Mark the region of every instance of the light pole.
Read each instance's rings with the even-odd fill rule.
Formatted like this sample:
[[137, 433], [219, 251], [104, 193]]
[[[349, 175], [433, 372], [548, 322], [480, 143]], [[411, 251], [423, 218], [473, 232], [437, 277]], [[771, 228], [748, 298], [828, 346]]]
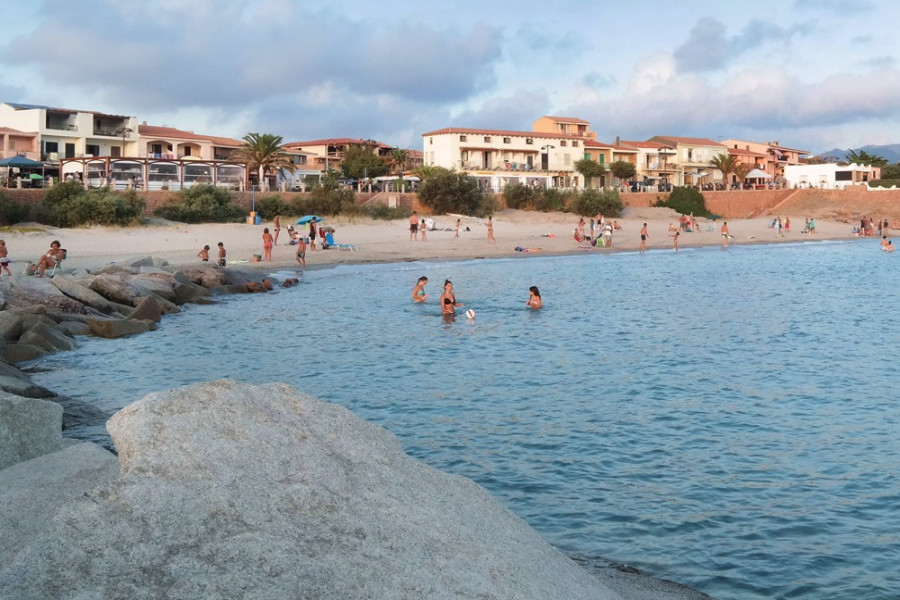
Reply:
[[556, 148], [553, 145], [547, 144], [540, 149], [544, 152], [546, 158], [545, 163], [545, 168], [547, 179], [547, 183], [548, 183], [547, 187], [549, 188], [549, 150]]
[[125, 157], [125, 149], [126, 139], [132, 132], [133, 134], [133, 129], [128, 127], [123, 127], [118, 130], [118, 134], [120, 134], [122, 138], [122, 148], [121, 153], [122, 157]]

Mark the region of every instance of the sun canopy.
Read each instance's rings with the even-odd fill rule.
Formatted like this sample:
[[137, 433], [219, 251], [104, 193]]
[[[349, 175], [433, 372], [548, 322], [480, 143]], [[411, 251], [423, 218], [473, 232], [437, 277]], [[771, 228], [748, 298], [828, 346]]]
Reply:
[[20, 155], [16, 155], [2, 160], [0, 160], [0, 167], [36, 168], [43, 168], [43, 163], [39, 161], [36, 161]]
[[759, 169], [753, 169], [746, 175], [745, 179], [771, 179], [771, 176], [767, 173]]

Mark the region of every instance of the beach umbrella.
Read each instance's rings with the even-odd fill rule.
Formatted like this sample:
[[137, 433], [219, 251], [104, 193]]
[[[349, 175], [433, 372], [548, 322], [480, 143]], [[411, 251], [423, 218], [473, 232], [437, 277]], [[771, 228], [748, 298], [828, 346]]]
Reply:
[[29, 178], [33, 180], [39, 180], [43, 179], [43, 176], [39, 174], [35, 173], [33, 173], [29, 175]]
[[314, 219], [318, 222], [322, 222], [322, 218], [315, 215], [306, 215], [297, 220], [296, 224], [303, 225], [307, 224]]

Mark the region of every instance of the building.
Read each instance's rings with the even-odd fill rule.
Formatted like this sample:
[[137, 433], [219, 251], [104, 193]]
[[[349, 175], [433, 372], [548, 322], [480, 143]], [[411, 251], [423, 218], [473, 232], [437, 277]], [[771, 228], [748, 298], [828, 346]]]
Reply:
[[677, 165], [673, 159], [676, 153], [675, 149], [661, 142], [655, 141], [623, 141], [619, 143], [625, 147], [635, 150], [636, 154], [635, 162], [637, 170], [636, 179], [642, 189], [665, 187], [677, 182], [676, 177], [678, 170]]
[[842, 189], [848, 186], [859, 185], [881, 177], [881, 169], [870, 165], [859, 165], [855, 164], [843, 165], [828, 163], [824, 164], [788, 165], [784, 167], [784, 179], [789, 188], [799, 188]]
[[39, 139], [37, 132], [26, 132], [7, 127], [0, 127], [0, 159], [8, 158], [19, 155], [26, 157], [32, 160], [40, 160], [41, 158]]
[[785, 167], [805, 164], [806, 160], [810, 155], [809, 151], [794, 149], [783, 146], [777, 141], [764, 143], [733, 139], [722, 140], [721, 144], [728, 148], [728, 152], [740, 159], [743, 164], [765, 171], [775, 183], [780, 184], [785, 182]]
[[663, 160], [665, 165], [671, 164], [674, 170], [672, 174], [672, 183], [677, 186], [696, 186], [711, 182], [714, 170], [711, 165], [712, 160], [717, 156], [726, 152], [726, 147], [721, 143], [705, 138], [684, 137], [676, 136], [654, 136], [647, 142], [656, 142], [662, 144], [662, 148], [666, 148]]

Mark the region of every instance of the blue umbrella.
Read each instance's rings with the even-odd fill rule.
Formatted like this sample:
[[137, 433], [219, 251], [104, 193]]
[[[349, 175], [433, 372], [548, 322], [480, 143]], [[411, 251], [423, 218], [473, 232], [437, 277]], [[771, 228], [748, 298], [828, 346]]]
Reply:
[[318, 223], [322, 221], [321, 217], [314, 215], [307, 215], [298, 219], [296, 223], [300, 225], [304, 225], [308, 224], [311, 220], [315, 219]]
[[0, 160], [0, 167], [36, 168], [43, 168], [44, 166], [42, 162], [33, 160], [20, 155], [16, 155], [2, 160]]

